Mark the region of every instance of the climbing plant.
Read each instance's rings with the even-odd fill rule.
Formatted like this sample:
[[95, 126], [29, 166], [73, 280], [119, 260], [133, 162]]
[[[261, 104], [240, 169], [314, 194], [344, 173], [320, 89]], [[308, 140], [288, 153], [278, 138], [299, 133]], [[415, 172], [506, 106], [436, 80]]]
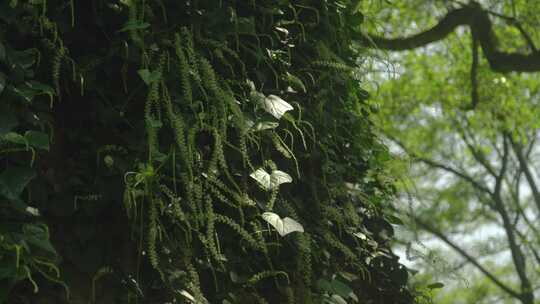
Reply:
[[10, 1], [0, 4], [0, 40], [1, 156], [0, 192], [4, 219], [0, 227], [0, 280], [10, 283], [0, 287], [0, 302], [19, 303], [152, 303], [170, 301], [195, 303], [413, 303], [415, 294], [406, 287], [408, 273], [390, 249], [394, 224], [399, 224], [391, 206], [393, 194], [392, 178], [384, 168], [389, 153], [373, 134], [366, 91], [359, 84], [361, 47], [353, 47], [352, 33], [363, 21], [357, 1], [175, 1], [160, 0], [78, 1]]

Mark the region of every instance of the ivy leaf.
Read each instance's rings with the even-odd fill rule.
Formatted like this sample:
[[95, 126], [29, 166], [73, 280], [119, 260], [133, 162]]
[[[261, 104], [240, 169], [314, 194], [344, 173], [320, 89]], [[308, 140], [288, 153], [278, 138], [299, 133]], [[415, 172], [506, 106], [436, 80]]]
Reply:
[[286, 112], [294, 109], [291, 105], [281, 98], [275, 95], [268, 95], [264, 100], [263, 104], [263, 108], [269, 113], [276, 118], [279, 119], [283, 116]]
[[304, 229], [302, 225], [294, 220], [288, 217], [282, 218], [278, 215], [274, 213], [270, 212], [264, 212], [262, 215], [263, 219], [276, 229], [280, 236], [284, 236], [290, 233], [295, 232], [304, 232]]
[[288, 174], [282, 171], [275, 170], [270, 174], [262, 168], [257, 169], [257, 170], [249, 175], [254, 179], [266, 190], [271, 190], [277, 188], [280, 184], [287, 183], [292, 183], [292, 177]]
[[56, 251], [50, 242], [48, 233], [46, 225], [26, 224], [23, 228], [24, 235], [27, 242], [35, 247], [40, 249], [54, 256], [58, 255]]

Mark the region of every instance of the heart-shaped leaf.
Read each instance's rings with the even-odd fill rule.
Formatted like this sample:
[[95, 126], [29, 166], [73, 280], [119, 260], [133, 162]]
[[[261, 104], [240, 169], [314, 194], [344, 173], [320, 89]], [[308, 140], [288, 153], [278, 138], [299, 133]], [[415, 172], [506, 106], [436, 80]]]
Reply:
[[3, 171], [0, 175], [0, 194], [9, 199], [16, 199], [22, 192], [26, 186], [36, 175], [35, 171], [29, 168], [23, 167], [11, 167]]
[[284, 236], [290, 233], [295, 232], [304, 232], [304, 229], [302, 225], [294, 220], [288, 217], [282, 218], [278, 215], [274, 213], [270, 212], [264, 212], [262, 215], [263, 219], [276, 229], [280, 236]]
[[266, 190], [271, 190], [277, 188], [280, 184], [292, 182], [292, 177], [288, 174], [282, 171], [275, 170], [270, 174], [262, 168], [258, 169], [249, 175], [254, 179]]
[[268, 95], [268, 96], [264, 98], [263, 107], [266, 111], [279, 120], [286, 112], [294, 109], [291, 105], [281, 98], [277, 96], [273, 95]]

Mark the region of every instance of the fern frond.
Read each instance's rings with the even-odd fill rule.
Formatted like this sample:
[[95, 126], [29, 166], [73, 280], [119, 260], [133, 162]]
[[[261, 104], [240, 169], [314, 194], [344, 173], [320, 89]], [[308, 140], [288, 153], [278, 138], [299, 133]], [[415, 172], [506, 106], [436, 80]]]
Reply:
[[247, 284], [251, 285], [255, 285], [256, 284], [260, 281], [270, 277], [283, 276], [286, 280], [288, 285], [289, 281], [290, 282], [288, 274], [284, 271], [263, 271], [254, 275], [247, 280]]
[[226, 216], [218, 214], [215, 215], [217, 223], [218, 222], [220, 222], [227, 225], [232, 228], [235, 232], [239, 234], [242, 238], [244, 240], [254, 249], [258, 250], [262, 250], [263, 246], [254, 238], [251, 235], [248, 231], [243, 228], [232, 219]]

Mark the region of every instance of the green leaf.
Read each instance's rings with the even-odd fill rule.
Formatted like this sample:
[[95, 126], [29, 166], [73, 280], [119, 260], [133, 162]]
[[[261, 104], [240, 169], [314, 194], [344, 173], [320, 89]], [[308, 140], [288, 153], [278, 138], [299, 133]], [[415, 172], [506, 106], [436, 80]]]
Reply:
[[25, 137], [17, 133], [13, 132], [9, 132], [5, 134], [0, 138], [4, 141], [17, 144], [28, 145], [28, 143]]
[[295, 232], [304, 232], [304, 229], [302, 225], [294, 220], [288, 217], [281, 219], [279, 215], [271, 212], [264, 212], [262, 215], [263, 219], [276, 229], [280, 236], [284, 236], [290, 233]]
[[253, 17], [241, 17], [236, 19], [236, 29], [239, 33], [246, 34], [255, 34], [256, 32], [256, 27], [255, 25], [256, 23]]
[[149, 85], [157, 81], [161, 78], [161, 72], [157, 71], [151, 72], [147, 69], [142, 69], [137, 71], [139, 75], [146, 84]]
[[20, 200], [19, 196], [27, 185], [36, 175], [35, 171], [33, 169], [25, 167], [9, 167], [0, 174], [0, 195], [10, 200], [15, 201]]
[[249, 175], [258, 182], [264, 189], [268, 191], [277, 188], [280, 184], [287, 183], [292, 183], [292, 177], [283, 171], [275, 170], [270, 174], [262, 168], [257, 169], [257, 170]]
[[389, 223], [396, 225], [404, 225], [403, 221], [399, 218], [393, 215], [387, 214], [384, 216]]
[[351, 287], [337, 279], [335, 279], [331, 281], [325, 280], [327, 279], [320, 279], [317, 283], [318, 287], [323, 290], [331, 294], [335, 294], [340, 296], [344, 298], [349, 298], [353, 291]]
[[149, 121], [150, 126], [153, 128], [159, 129], [160, 128], [164, 125], [163, 124], [160, 120], [152, 118], [150, 118]]
[[444, 287], [444, 284], [440, 282], [435, 282], [437, 283], [434, 283], [427, 285], [427, 288], [432, 289], [439, 289]]
[[28, 243], [52, 255], [56, 256], [57, 252], [56, 251], [50, 242], [48, 234], [45, 225], [26, 224], [23, 228], [25, 239]]
[[27, 131], [24, 136], [27, 142], [30, 146], [48, 151], [50, 146], [49, 145], [49, 138], [48, 134], [42, 132], [36, 131]]
[[18, 65], [24, 69], [26, 70], [27, 69], [33, 66], [37, 61], [37, 56], [38, 52], [34, 49], [25, 49], [27, 50], [20, 51], [12, 50], [8, 52], [8, 56], [10, 63]]
[[16, 87], [12, 87], [13, 92], [19, 96], [27, 103], [31, 103], [34, 97], [41, 95], [45, 95], [52, 96], [55, 94], [54, 90], [50, 86], [34, 81], [30, 81]]
[[36, 81], [28, 81], [26, 84], [32, 89], [33, 89], [36, 95], [54, 95], [55, 93], [54, 89], [50, 86]]
[[294, 89], [299, 90], [300, 90], [305, 93], [307, 92], [306, 86], [304, 84], [301, 79], [294, 75], [289, 73], [290, 72], [286, 72], [285, 77], [285, 78]]
[[333, 280], [331, 283], [331, 285], [333, 289], [335, 294], [340, 295], [340, 296], [345, 298], [349, 297], [350, 293], [354, 292], [353, 291], [349, 286], [345, 284], [338, 280]]

